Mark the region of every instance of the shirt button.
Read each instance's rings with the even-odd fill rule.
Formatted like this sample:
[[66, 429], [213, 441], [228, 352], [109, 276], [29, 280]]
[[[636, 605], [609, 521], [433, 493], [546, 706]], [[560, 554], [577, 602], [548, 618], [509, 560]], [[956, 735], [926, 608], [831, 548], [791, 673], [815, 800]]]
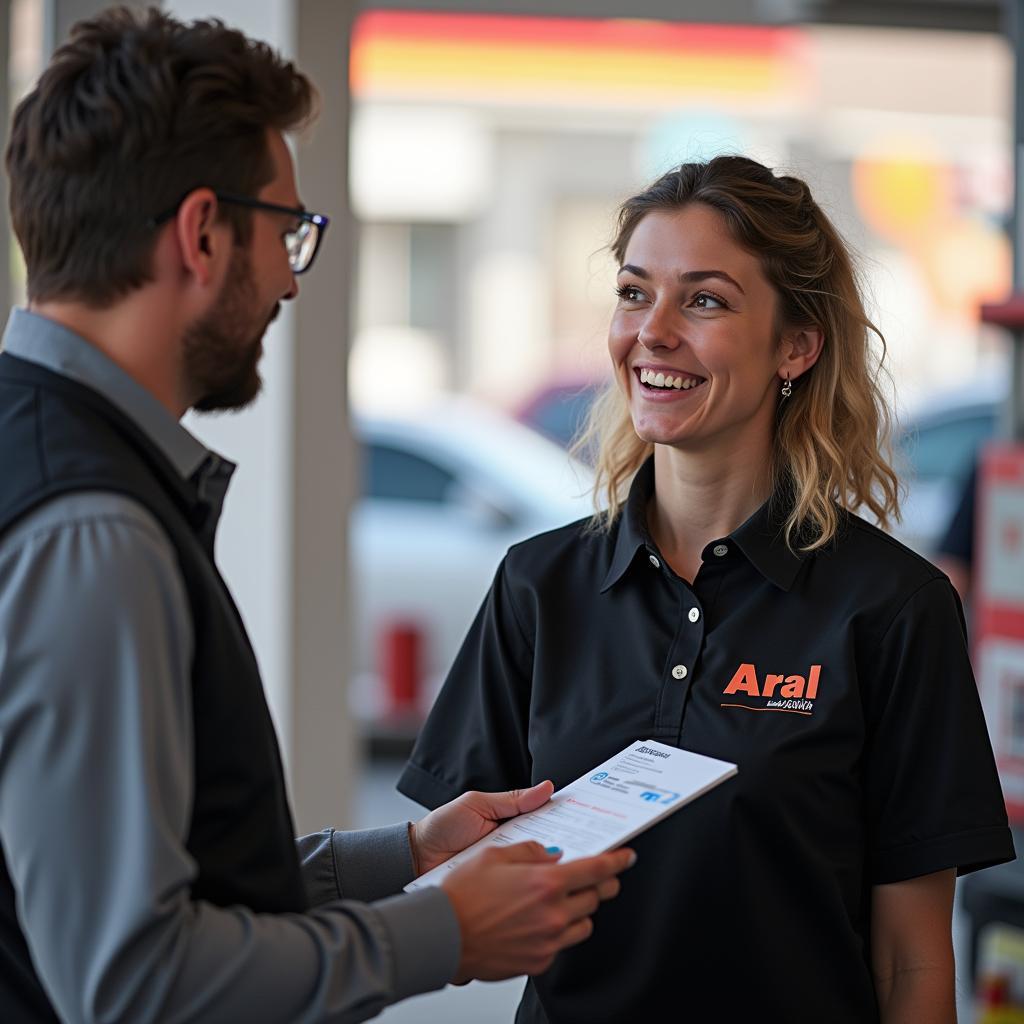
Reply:
[[700, 614], [699, 609], [695, 608], [691, 608], [688, 614], [689, 621], [692, 623], [696, 623], [700, 619]]
[[676, 665], [672, 670], [672, 674], [674, 678], [680, 680], [686, 677], [687, 673], [687, 669], [685, 665]]
[[649, 556], [649, 560], [652, 566], [656, 568], [660, 568], [660, 562], [657, 557], [652, 554]]
[[713, 554], [718, 557], [721, 557], [727, 554], [729, 550], [727, 546], [723, 544], [718, 544], [713, 549]]

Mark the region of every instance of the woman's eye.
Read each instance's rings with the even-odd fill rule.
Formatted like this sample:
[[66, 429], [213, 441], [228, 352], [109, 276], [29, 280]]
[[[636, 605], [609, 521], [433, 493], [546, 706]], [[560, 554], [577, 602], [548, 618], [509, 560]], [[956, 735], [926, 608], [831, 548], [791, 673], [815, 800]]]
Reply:
[[640, 290], [634, 286], [628, 285], [617, 287], [616, 293], [620, 299], [626, 302], [633, 303], [638, 302], [642, 300], [643, 294]]
[[705, 292], [700, 292], [693, 300], [692, 305], [697, 308], [704, 309], [710, 309], [727, 308], [726, 304], [724, 300], [712, 294]]

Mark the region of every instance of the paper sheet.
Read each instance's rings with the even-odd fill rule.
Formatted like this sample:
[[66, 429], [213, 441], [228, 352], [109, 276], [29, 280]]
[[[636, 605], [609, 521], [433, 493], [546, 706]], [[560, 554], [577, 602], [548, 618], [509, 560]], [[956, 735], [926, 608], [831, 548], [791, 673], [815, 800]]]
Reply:
[[406, 891], [441, 883], [447, 873], [488, 846], [503, 846], [530, 840], [564, 850], [561, 863], [616, 848], [736, 773], [737, 765], [653, 741], [639, 740], [553, 795], [549, 802], [537, 810], [507, 821], [483, 839], [407, 885]]

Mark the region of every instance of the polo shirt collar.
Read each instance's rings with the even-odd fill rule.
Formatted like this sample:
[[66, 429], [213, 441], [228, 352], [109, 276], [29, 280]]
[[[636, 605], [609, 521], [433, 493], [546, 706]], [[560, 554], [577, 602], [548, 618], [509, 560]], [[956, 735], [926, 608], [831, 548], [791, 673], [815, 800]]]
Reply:
[[652, 455], [642, 465], [635, 475], [630, 487], [628, 496], [619, 519], [618, 530], [612, 559], [599, 591], [604, 593], [618, 582], [633, 562], [638, 550], [650, 546], [653, 551], [654, 545], [650, 539], [646, 524], [646, 507], [654, 486], [654, 460]]
[[793, 551], [787, 544], [785, 538], [785, 520], [788, 513], [788, 502], [778, 492], [756, 511], [752, 516], [733, 532], [731, 539], [764, 577], [785, 592], [791, 589], [806, 557], [804, 553]]
[[[765, 578], [785, 592], [791, 589], [806, 556], [789, 548], [785, 540], [784, 529], [787, 501], [778, 493], [770, 499], [728, 537], [713, 541], [705, 552], [706, 556], [712, 547], [725, 541], [735, 543], [750, 562]], [[654, 555], [656, 548], [646, 525], [646, 508], [654, 488], [654, 458], [652, 454], [643, 464], [634, 477], [621, 516], [611, 562], [600, 589], [602, 594], [616, 585], [631, 565], [641, 548]]]

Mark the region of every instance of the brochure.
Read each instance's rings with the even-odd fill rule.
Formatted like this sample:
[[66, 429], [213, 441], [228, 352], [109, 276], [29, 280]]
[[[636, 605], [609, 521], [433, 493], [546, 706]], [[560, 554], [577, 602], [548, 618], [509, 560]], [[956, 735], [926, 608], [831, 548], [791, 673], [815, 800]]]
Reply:
[[556, 793], [543, 807], [504, 822], [489, 835], [407, 885], [406, 891], [441, 883], [448, 872], [489, 846], [503, 846], [530, 840], [563, 850], [561, 863], [615, 849], [738, 772], [735, 764], [644, 739], [634, 743]]

